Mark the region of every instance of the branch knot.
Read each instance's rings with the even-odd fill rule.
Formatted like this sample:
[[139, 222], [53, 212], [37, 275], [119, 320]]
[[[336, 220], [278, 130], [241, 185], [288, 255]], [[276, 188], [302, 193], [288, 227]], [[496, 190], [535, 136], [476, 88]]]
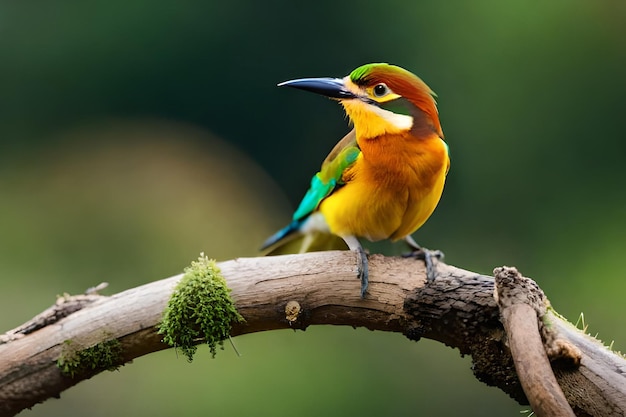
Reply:
[[538, 285], [532, 279], [522, 276], [515, 267], [502, 266], [494, 269], [493, 273], [495, 277], [494, 297], [501, 311], [509, 307], [514, 304], [525, 304], [531, 306], [536, 312], [538, 317], [543, 317], [547, 310], [549, 303], [544, 293]]

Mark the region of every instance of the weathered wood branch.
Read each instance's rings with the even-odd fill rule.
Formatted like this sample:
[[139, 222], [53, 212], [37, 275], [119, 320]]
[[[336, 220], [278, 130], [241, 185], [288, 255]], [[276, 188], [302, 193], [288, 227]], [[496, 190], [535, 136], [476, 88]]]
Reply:
[[[370, 257], [370, 288], [366, 300], [360, 298], [355, 255], [347, 250], [283, 256], [238, 259], [218, 264], [230, 287], [238, 310], [247, 322], [233, 326], [232, 335], [283, 328], [302, 328], [317, 324], [360, 326], [375, 330], [399, 332], [414, 340], [424, 337], [440, 341], [472, 356], [474, 372], [478, 379], [500, 388], [521, 403], [528, 403], [518, 379], [494, 295], [494, 278], [439, 263], [437, 280], [426, 284], [424, 264], [413, 259], [393, 258], [376, 255]], [[0, 346], [0, 415], [12, 415], [45, 399], [59, 396], [62, 391], [100, 372], [101, 368], [91, 369], [69, 377], [62, 374], [56, 362], [70, 341], [74, 347], [90, 347], [109, 340], [119, 340], [119, 354], [116, 364], [121, 365], [137, 357], [166, 348], [156, 330], [167, 302], [180, 276], [176, 276], [122, 292], [109, 297], [95, 297], [81, 309], [25, 335], [19, 332], [6, 335]], [[626, 360], [549, 311], [544, 318], [554, 339], [551, 344], [558, 352], [548, 352], [556, 378], [568, 402], [578, 416], [626, 416]], [[568, 355], [567, 346], [574, 346], [581, 355], [580, 367], [572, 367], [571, 362], [558, 359]], [[63, 309], [61, 303], [54, 308]]]
[[[542, 340], [540, 330], [547, 335], [551, 335], [552, 330], [547, 328], [541, 320], [546, 315], [548, 304], [545, 295], [535, 282], [522, 276], [515, 268], [499, 267], [494, 270], [495, 280], [494, 296], [500, 310], [500, 315], [507, 337], [509, 346], [519, 380], [533, 410], [538, 417], [571, 417], [575, 415], [564, 395], [551, 368], [547, 354], [555, 349], [546, 347], [558, 340], [558, 335], [547, 337]], [[581, 353], [572, 346], [568, 357], [574, 366], [580, 366]]]

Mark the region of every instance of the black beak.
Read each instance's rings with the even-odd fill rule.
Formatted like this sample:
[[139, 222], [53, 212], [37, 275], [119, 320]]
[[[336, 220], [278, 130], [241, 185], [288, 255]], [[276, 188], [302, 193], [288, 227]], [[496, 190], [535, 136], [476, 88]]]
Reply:
[[330, 98], [339, 99], [351, 99], [359, 97], [347, 89], [345, 87], [342, 79], [334, 78], [302, 78], [304, 79], [299, 79], [282, 82], [277, 86], [287, 86], [312, 92], [323, 95]]

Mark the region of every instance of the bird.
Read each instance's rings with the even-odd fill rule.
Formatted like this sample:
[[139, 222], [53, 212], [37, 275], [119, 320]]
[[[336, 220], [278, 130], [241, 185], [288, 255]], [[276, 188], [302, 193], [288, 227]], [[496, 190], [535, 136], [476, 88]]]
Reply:
[[376, 241], [388, 239], [392, 241], [405, 240], [415, 255], [426, 262], [428, 280], [433, 280], [436, 274], [433, 258], [442, 256], [441, 252], [427, 250], [418, 245], [411, 235], [424, 224], [434, 211], [441, 197], [450, 164], [449, 149], [444, 139], [436, 101], [436, 95], [418, 76], [398, 66], [385, 63], [372, 63], [358, 67], [343, 78], [303, 78], [282, 82], [278, 86], [285, 86], [316, 93], [337, 101], [341, 104], [353, 128], [334, 147], [322, 163], [320, 171], [313, 176], [308, 190], [293, 214], [292, 221], [265, 241], [260, 250], [285, 246], [296, 237], [302, 237], [301, 252], [314, 250], [316, 240], [341, 239], [349, 249], [357, 253], [358, 276], [361, 281], [361, 299], [366, 297], [369, 272], [367, 254], [358, 238]]

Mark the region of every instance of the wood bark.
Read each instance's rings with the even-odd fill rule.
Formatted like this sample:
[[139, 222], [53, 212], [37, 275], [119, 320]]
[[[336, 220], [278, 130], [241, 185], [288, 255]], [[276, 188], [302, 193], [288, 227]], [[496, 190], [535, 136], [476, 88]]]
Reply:
[[[410, 339], [430, 338], [456, 348], [473, 358], [473, 371], [479, 380], [498, 387], [522, 404], [529, 403], [517, 375], [494, 295], [494, 278], [442, 264], [437, 264], [437, 279], [427, 283], [423, 261], [374, 255], [370, 257], [370, 287], [366, 299], [360, 299], [360, 283], [356, 276], [357, 258], [350, 250], [270, 257], [244, 258], [218, 263], [230, 288], [237, 308], [247, 322], [233, 326], [231, 335], [285, 328], [303, 329], [310, 325], [323, 324], [362, 326], [370, 329], [403, 333]], [[67, 340], [87, 348], [105, 340], [118, 339], [121, 348], [120, 365], [140, 356], [166, 348], [156, 330], [166, 304], [181, 274], [109, 296], [89, 295], [77, 311], [73, 297], [59, 301], [38, 323], [32, 323], [0, 338], [0, 416], [12, 415], [45, 399], [59, 396], [62, 391], [102, 371], [98, 368], [70, 378], [62, 374], [56, 364]], [[546, 347], [556, 379], [576, 416], [626, 416], [626, 361], [549, 310], [543, 319], [549, 329], [542, 337], [547, 340]], [[64, 314], [65, 302], [72, 305], [72, 312]], [[578, 354], [579, 362], [571, 361]]]
[[[554, 332], [545, 326], [542, 320], [547, 311], [547, 301], [543, 292], [531, 279], [523, 277], [515, 268], [501, 267], [494, 270], [495, 280], [494, 296], [500, 310], [500, 314], [517, 374], [523, 389], [535, 414], [539, 417], [571, 417], [575, 415], [564, 395], [551, 368], [548, 353], [560, 353], [558, 348], [552, 346], [558, 340], [558, 334], [553, 337]], [[581, 353], [572, 346], [564, 357], [570, 360], [572, 366], [580, 366]], [[542, 341], [542, 330], [545, 336]]]

